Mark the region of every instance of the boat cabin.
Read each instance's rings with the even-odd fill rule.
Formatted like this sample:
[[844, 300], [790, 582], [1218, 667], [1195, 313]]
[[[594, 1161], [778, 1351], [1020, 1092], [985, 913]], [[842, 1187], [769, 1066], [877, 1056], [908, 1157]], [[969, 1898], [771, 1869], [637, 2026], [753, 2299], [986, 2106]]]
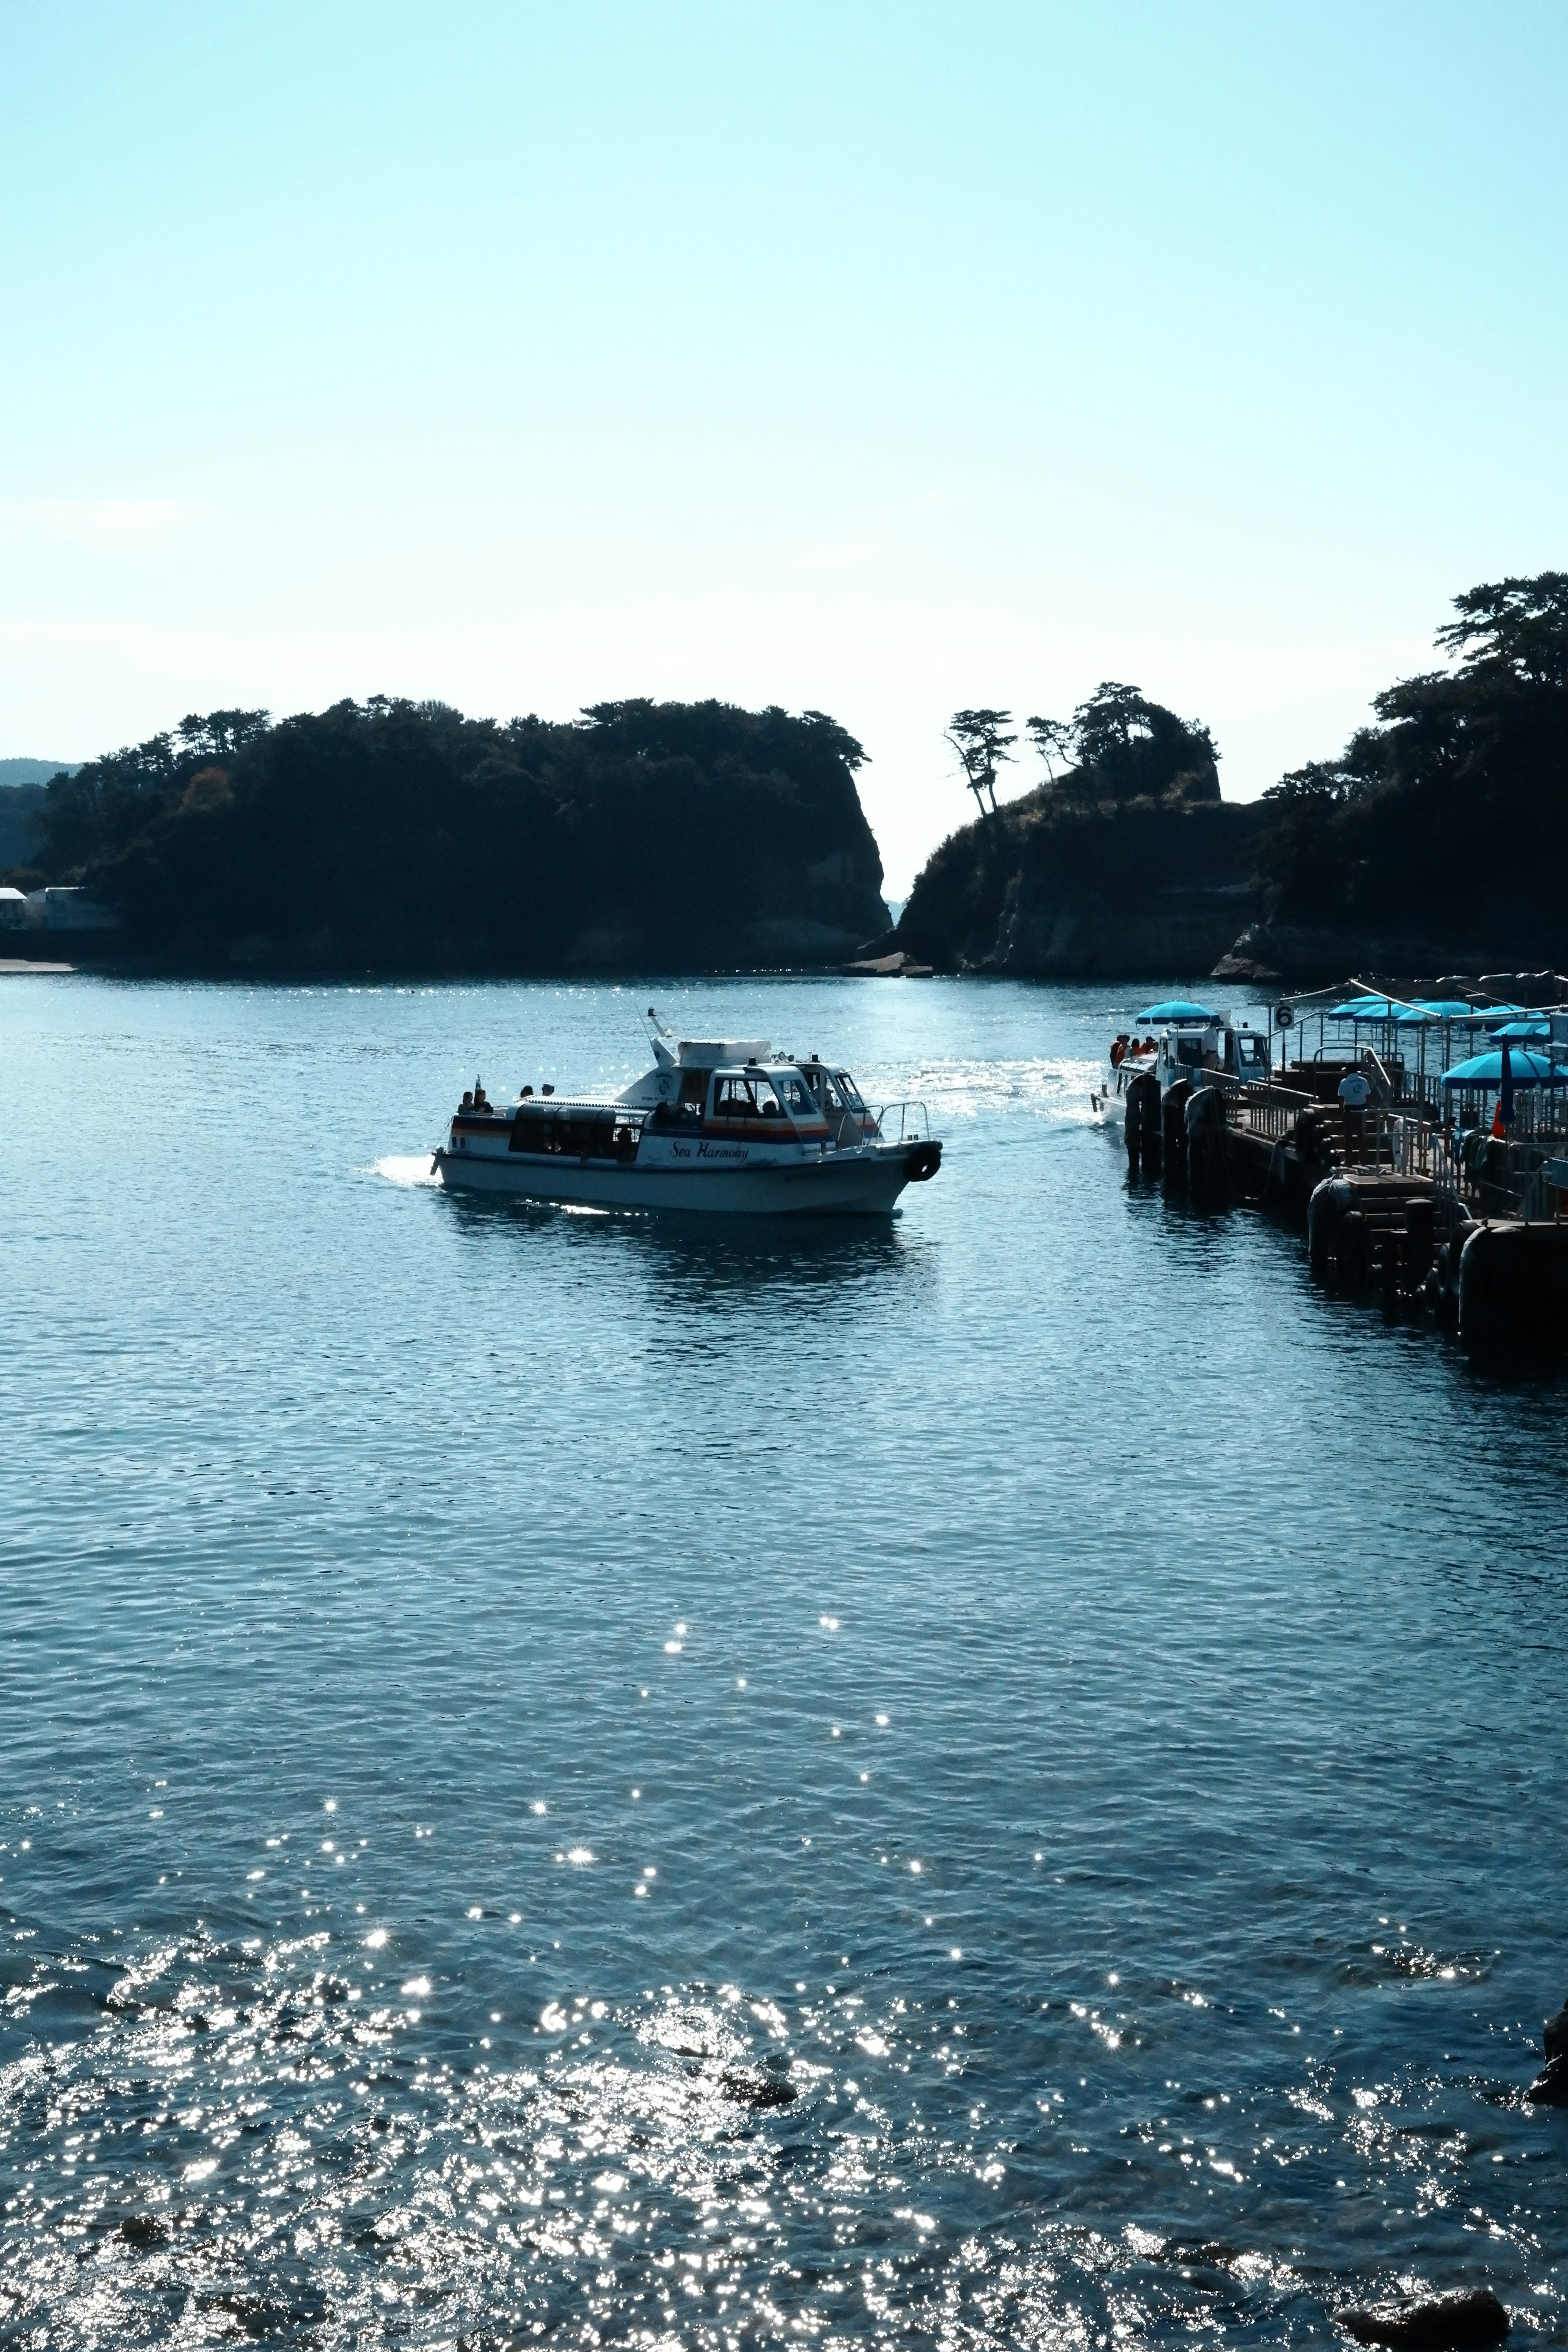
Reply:
[[847, 1134], [873, 1135], [879, 1130], [875, 1114], [865, 1102], [849, 1071], [829, 1067], [815, 1053], [797, 1065], [818, 1110], [840, 1140]]
[[1271, 1066], [1269, 1037], [1266, 1032], [1232, 1026], [1226, 1016], [1206, 1024], [1173, 1022], [1162, 1034], [1156, 1067], [1163, 1089], [1184, 1076], [1195, 1081], [1204, 1073], [1232, 1077], [1239, 1084], [1268, 1083]]
[[824, 1131], [824, 1121], [799, 1070], [793, 1066], [755, 1060], [736, 1066], [679, 1066], [672, 1087], [658, 1086], [658, 1097], [647, 1113], [648, 1131], [689, 1128], [710, 1135], [741, 1136], [764, 1140], [804, 1137], [818, 1141]]

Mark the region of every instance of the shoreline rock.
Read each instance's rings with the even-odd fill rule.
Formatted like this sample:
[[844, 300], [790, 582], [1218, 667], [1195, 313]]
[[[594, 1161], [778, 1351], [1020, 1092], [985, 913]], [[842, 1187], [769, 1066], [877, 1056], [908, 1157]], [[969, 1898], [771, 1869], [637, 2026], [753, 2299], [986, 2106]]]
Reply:
[[1391, 2352], [1471, 2352], [1471, 2347], [1488, 2347], [1502, 2342], [1510, 2331], [1510, 2315], [1489, 2287], [1453, 2293], [1410, 2305], [1394, 2311], [1373, 2308], [1351, 2308], [1338, 2314], [1338, 2324], [1361, 2345], [1391, 2347]]
[[1352, 975], [1407, 978], [1409, 985], [1453, 994], [1454, 987], [1484, 989], [1488, 993], [1526, 1003], [1544, 1003], [1568, 995], [1568, 978], [1550, 969], [1497, 971], [1491, 968], [1507, 956], [1508, 948], [1496, 942], [1457, 949], [1450, 943], [1395, 934], [1352, 933], [1259, 920], [1247, 925], [1210, 971], [1211, 979], [1299, 990], [1336, 985]]

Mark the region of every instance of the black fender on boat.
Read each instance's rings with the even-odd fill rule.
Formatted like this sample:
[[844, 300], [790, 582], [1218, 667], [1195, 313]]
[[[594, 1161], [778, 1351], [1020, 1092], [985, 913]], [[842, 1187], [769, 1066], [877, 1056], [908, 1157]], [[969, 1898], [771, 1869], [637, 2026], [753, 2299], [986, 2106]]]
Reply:
[[906, 1171], [909, 1182], [928, 1181], [938, 1171], [942, 1163], [942, 1145], [939, 1139], [920, 1140], [910, 1146], [906, 1160]]
[[1342, 1223], [1352, 1205], [1352, 1188], [1344, 1177], [1336, 1175], [1321, 1180], [1310, 1195], [1308, 1214], [1309, 1258], [1312, 1273], [1321, 1277], [1327, 1276]]

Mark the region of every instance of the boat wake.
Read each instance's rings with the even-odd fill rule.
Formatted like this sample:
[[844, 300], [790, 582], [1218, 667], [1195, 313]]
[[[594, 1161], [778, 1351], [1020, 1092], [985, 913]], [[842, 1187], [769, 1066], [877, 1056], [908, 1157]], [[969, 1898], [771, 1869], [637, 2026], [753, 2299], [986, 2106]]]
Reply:
[[1097, 1122], [1089, 1097], [1099, 1089], [1101, 1066], [1088, 1057], [954, 1059], [929, 1063], [900, 1075], [895, 1090], [927, 1101], [933, 1119], [964, 1120], [993, 1113], [1025, 1113], [1058, 1126], [1076, 1127]]
[[432, 1167], [433, 1154], [427, 1150], [415, 1155], [384, 1155], [372, 1163], [369, 1172], [402, 1188], [438, 1187], [438, 1180]]

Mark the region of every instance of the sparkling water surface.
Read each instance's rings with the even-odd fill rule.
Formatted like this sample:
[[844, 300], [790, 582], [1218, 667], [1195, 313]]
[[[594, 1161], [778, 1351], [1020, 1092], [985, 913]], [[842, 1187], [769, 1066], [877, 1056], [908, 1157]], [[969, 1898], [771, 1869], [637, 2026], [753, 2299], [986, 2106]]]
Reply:
[[[0, 1228], [5, 1415], [0, 1459], [0, 2340], [8, 2345], [1060, 2345], [1330, 2342], [1347, 2299], [1489, 2281], [1543, 2343], [1565, 2335], [1568, 2116], [1526, 2105], [1542, 2015], [1568, 1992], [1565, 1385], [1479, 1376], [1448, 1344], [1315, 1291], [1300, 1239], [1246, 1213], [1198, 1217], [1136, 1181], [1088, 1105], [1106, 1042], [1145, 992], [936, 982], [329, 989], [125, 985], [84, 979], [0, 981]], [[637, 1014], [651, 992], [679, 1034], [761, 1035], [847, 1060], [871, 1097], [922, 1097], [948, 1156], [892, 1223], [791, 1229], [570, 1214], [444, 1194], [427, 1159], [462, 1083], [624, 1083], [647, 1063]]]

